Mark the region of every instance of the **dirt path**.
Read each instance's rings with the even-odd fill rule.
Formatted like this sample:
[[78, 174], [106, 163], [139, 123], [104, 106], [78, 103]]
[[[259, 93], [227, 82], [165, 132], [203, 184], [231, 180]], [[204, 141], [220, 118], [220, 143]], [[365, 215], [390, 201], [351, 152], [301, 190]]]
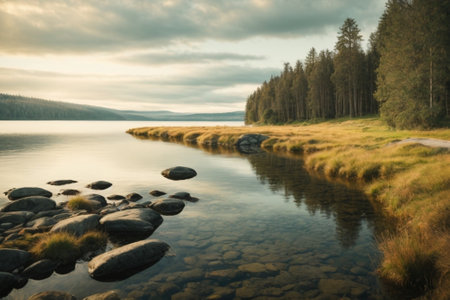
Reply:
[[423, 138], [409, 138], [404, 140], [392, 143], [391, 144], [413, 143], [419, 143], [426, 146], [435, 147], [445, 148], [450, 149], [450, 141], [437, 139]]

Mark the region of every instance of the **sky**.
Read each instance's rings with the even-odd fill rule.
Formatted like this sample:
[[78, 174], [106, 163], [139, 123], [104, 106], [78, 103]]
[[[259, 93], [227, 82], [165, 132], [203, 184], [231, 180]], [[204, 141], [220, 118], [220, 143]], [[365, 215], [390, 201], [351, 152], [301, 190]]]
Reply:
[[10, 94], [120, 109], [143, 110], [168, 110], [176, 112], [224, 112], [244, 110], [247, 97], [265, 80], [279, 74], [285, 61], [294, 64], [298, 60], [303, 61], [312, 46], [317, 50], [334, 49], [339, 29], [347, 17], [355, 19], [361, 31], [364, 49], [370, 34], [376, 30], [377, 24], [385, 6], [385, 0], [156, 0], [0, 0], [0, 92]]

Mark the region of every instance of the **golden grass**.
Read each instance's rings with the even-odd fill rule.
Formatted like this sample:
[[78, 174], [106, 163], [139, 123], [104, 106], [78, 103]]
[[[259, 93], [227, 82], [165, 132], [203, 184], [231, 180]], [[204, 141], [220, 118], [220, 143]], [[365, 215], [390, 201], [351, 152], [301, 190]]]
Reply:
[[67, 204], [68, 208], [72, 210], [83, 210], [92, 211], [93, 209], [93, 207], [90, 201], [83, 196], [79, 195], [78, 195], [70, 198]]
[[359, 182], [359, 186], [376, 201], [381, 203], [386, 213], [397, 218], [403, 226], [396, 234], [380, 242], [380, 247], [385, 255], [379, 271], [380, 276], [394, 284], [405, 286], [415, 281], [428, 285], [424, 290], [432, 286], [431, 281], [418, 276], [417, 270], [423, 269], [424, 275], [428, 272], [426, 268], [428, 262], [433, 261], [433, 274], [425, 278], [436, 277], [434, 291], [429, 292], [436, 298], [446, 298], [450, 290], [445, 288], [448, 284], [450, 254], [448, 241], [450, 226], [450, 155], [449, 149], [429, 147], [414, 143], [398, 144], [394, 142], [413, 137], [450, 140], [450, 129], [439, 129], [427, 131], [397, 130], [393, 131], [376, 118], [366, 118], [351, 120], [337, 120], [307, 125], [262, 126], [244, 127], [155, 127], [131, 129], [127, 132], [138, 138], [161, 139], [206, 147], [213, 145], [232, 149], [240, 135], [251, 133], [264, 134], [270, 137], [262, 143], [261, 147], [268, 151], [303, 154], [306, 168], [313, 173], [318, 173], [329, 178]]
[[47, 235], [42, 238], [31, 248], [30, 252], [36, 257], [40, 259], [44, 258], [62, 262], [63, 263], [69, 263], [74, 261], [80, 257], [81, 253], [78, 244], [77, 239], [74, 235], [64, 232], [58, 232], [56, 233], [52, 233]]

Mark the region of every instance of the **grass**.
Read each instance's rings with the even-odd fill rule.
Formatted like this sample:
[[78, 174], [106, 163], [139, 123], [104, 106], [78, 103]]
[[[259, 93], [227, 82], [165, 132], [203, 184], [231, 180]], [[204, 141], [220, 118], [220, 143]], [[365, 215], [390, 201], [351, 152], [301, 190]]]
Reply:
[[60, 262], [64, 264], [72, 262], [76, 260], [84, 254], [90, 251], [94, 251], [105, 248], [107, 241], [107, 237], [106, 233], [99, 231], [89, 231], [79, 238], [67, 232], [56, 232], [31, 234], [27, 234], [15, 240], [6, 242], [1, 244], [0, 247], [5, 248], [13, 248], [28, 251], [33, 254], [34, 258], [37, 260], [46, 258]]
[[89, 211], [89, 212], [93, 210], [93, 207], [90, 201], [83, 196], [79, 195], [73, 197], [71, 197], [68, 202], [67, 205], [69, 209], [74, 210], [85, 210]]
[[395, 286], [406, 287], [413, 285], [424, 285], [419, 288], [429, 297], [446, 299], [450, 293], [450, 247], [450, 153], [448, 149], [427, 147], [416, 143], [398, 144], [394, 142], [413, 137], [450, 140], [450, 129], [446, 128], [426, 131], [402, 130], [395, 131], [386, 126], [378, 118], [362, 118], [329, 121], [313, 124], [298, 124], [278, 126], [228, 127], [221, 126], [211, 127], [156, 127], [131, 129], [127, 132], [138, 138], [160, 139], [162, 132], [165, 140], [189, 144], [196, 144], [202, 148], [209, 148], [211, 144], [230, 149], [234, 149], [234, 144], [241, 135], [249, 133], [263, 134], [270, 137], [260, 146], [267, 151], [300, 154], [304, 156], [305, 166], [310, 173], [325, 176], [332, 180], [342, 180], [348, 182], [356, 182], [361, 189], [375, 201], [380, 203], [386, 214], [396, 218], [401, 227], [396, 233], [380, 241], [379, 244], [384, 256], [378, 272], [381, 278]]

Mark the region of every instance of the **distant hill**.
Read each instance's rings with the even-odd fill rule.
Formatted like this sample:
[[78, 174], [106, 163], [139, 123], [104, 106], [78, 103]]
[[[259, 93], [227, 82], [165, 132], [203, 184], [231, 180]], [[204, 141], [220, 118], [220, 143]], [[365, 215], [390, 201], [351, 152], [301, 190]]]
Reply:
[[3, 94], [0, 93], [0, 120], [138, 120], [161, 121], [244, 121], [244, 111], [231, 112], [225, 113], [204, 113], [192, 114], [176, 113], [168, 111], [145, 111], [117, 110], [94, 106], [83, 105], [26, 97]]

